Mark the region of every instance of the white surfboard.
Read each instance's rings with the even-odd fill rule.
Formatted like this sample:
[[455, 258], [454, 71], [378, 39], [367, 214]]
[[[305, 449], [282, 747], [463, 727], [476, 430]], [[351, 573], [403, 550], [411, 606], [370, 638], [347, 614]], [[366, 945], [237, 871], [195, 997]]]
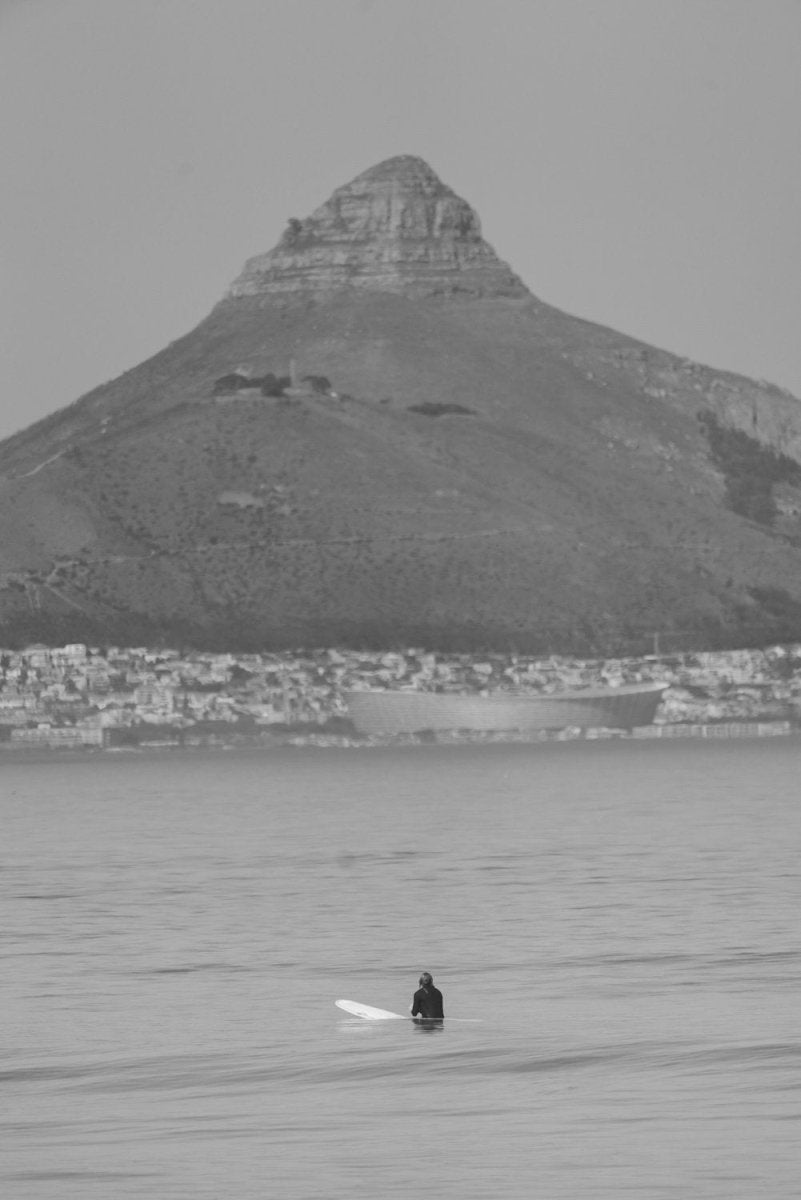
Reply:
[[352, 1015], [370, 1020], [407, 1019], [401, 1014], [352, 1001], [343, 999], [335, 1000], [335, 1006]]

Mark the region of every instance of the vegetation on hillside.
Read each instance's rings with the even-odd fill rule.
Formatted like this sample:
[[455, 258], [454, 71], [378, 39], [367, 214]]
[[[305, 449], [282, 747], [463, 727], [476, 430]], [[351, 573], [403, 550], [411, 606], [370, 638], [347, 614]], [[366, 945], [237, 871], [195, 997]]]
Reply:
[[748, 591], [758, 607], [760, 627], [769, 633], [769, 641], [782, 642], [801, 641], [801, 602], [793, 597], [784, 589], [772, 587], [752, 587]]
[[[258, 391], [265, 397], [277, 398], [283, 396], [292, 383], [290, 376], [276, 376], [272, 371], [260, 376], [250, 376], [237, 372], [232, 372], [216, 378], [212, 390], [214, 396], [234, 395], [240, 392], [249, 390]], [[312, 392], [323, 395], [330, 394], [332, 390], [331, 383], [327, 376], [312, 374], [303, 375], [301, 382]]]
[[473, 415], [473, 410], [457, 403], [446, 403], [425, 402], [408, 406], [408, 411], [432, 417], [436, 417], [449, 414], [458, 415]]
[[741, 430], [730, 428], [722, 424], [714, 413], [706, 410], [699, 413], [699, 421], [704, 431], [712, 460], [724, 475], [727, 504], [736, 513], [770, 528], [779, 514], [773, 493], [774, 485], [783, 482], [794, 484], [801, 483], [801, 467], [795, 460], [764, 445]]

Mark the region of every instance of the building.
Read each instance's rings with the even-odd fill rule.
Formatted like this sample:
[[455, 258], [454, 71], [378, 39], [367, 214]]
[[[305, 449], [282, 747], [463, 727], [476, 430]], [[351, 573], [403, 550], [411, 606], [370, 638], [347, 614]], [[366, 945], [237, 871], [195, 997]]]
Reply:
[[75, 748], [82, 746], [102, 746], [104, 742], [104, 732], [100, 726], [54, 726], [47, 724], [41, 724], [33, 728], [14, 728], [11, 732], [11, 745], [19, 747]]
[[547, 694], [527, 694], [511, 691], [486, 694], [419, 692], [408, 690], [384, 691], [351, 691], [346, 694], [348, 712], [359, 732], [372, 735], [388, 735], [431, 731], [462, 730], [480, 732], [536, 732], [569, 728], [629, 728], [651, 724], [666, 684], [648, 683], [600, 689], [585, 689]]

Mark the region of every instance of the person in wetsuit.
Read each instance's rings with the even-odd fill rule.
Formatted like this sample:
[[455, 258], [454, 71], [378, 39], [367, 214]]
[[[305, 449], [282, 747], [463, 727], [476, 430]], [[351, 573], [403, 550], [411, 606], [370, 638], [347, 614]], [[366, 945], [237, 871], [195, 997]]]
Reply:
[[415, 993], [409, 1011], [413, 1017], [443, 1020], [444, 1016], [443, 999], [442, 993], [433, 985], [432, 975], [428, 972], [422, 972], [419, 981], [419, 988]]

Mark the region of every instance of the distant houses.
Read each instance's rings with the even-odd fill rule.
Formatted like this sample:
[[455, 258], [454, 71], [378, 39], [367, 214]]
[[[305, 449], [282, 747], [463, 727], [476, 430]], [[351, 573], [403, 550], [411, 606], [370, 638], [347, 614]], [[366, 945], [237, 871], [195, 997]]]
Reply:
[[138, 647], [92, 647], [77, 643], [56, 648], [37, 644], [18, 650], [0, 650], [0, 745], [10, 749], [99, 747], [113, 743], [135, 744], [156, 738], [188, 744], [210, 737], [262, 737], [274, 731], [342, 729], [349, 715], [344, 694], [354, 689], [454, 692], [480, 695], [502, 691], [549, 694], [562, 689], [662, 681], [668, 684], [656, 720], [661, 725], [773, 721], [801, 725], [801, 646], [617, 660], [535, 659], [517, 655], [441, 655], [421, 648], [375, 652], [335, 649], [279, 654], [219, 654]]

